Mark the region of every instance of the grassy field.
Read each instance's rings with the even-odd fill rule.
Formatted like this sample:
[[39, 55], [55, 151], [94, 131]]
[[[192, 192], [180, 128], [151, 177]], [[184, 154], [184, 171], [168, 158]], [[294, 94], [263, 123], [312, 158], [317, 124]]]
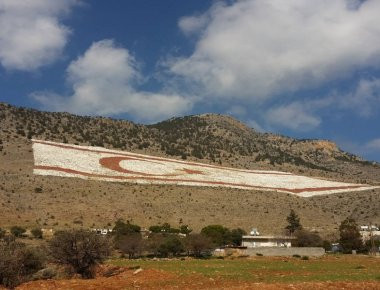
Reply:
[[286, 258], [256, 257], [253, 259], [228, 259], [222, 260], [218, 259], [200, 260], [193, 259], [189, 260], [138, 260], [116, 259], [108, 262], [113, 265], [132, 267], [139, 266], [145, 269], [150, 269], [159, 270], [176, 274], [176, 276], [189, 276], [200, 275], [209, 278], [213, 278], [232, 281], [230, 280], [253, 282], [276, 283], [317, 282], [353, 281], [380, 281], [380, 258], [375, 258], [364, 256], [332, 255], [327, 257], [306, 260], [302, 260], [298, 258]]

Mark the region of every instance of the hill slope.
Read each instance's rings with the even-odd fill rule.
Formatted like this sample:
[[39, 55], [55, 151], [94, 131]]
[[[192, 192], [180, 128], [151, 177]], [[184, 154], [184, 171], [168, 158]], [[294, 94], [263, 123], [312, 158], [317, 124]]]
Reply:
[[210, 114], [171, 119], [157, 124], [146, 126], [126, 121], [95, 117], [82, 117], [64, 113], [50, 113], [0, 104], [0, 212], [0, 226], [18, 224], [34, 225], [38, 224], [45, 227], [59, 227], [76, 225], [103, 226], [119, 217], [131, 219], [145, 226], [158, 222], [187, 223], [197, 228], [209, 223], [219, 223], [247, 228], [255, 226], [268, 231], [281, 231], [290, 207], [299, 212], [305, 225], [329, 232], [346, 216], [353, 216], [362, 222], [369, 221], [380, 223], [380, 198], [378, 190], [367, 192], [340, 194], [304, 199], [280, 193], [226, 189], [198, 188], [163, 185], [149, 186], [145, 185], [117, 184], [52, 177], [33, 176], [33, 158], [30, 138], [84, 145], [93, 145], [141, 153], [251, 169], [276, 169], [337, 180], [375, 184], [379, 184], [380, 168], [378, 164], [372, 164], [339, 149], [334, 143], [323, 140], [300, 140], [272, 134], [256, 132], [233, 118], [226, 116]]

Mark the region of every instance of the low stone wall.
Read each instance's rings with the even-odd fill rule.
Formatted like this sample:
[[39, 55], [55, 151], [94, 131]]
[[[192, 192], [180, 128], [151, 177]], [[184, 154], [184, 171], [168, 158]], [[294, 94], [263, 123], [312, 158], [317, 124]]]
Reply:
[[244, 255], [253, 256], [257, 256], [257, 254], [265, 256], [291, 256], [296, 255], [305, 256], [318, 257], [322, 256], [326, 253], [325, 252], [324, 248], [316, 247], [292, 247], [288, 248], [282, 247], [259, 247], [255, 248], [248, 248], [240, 251]]

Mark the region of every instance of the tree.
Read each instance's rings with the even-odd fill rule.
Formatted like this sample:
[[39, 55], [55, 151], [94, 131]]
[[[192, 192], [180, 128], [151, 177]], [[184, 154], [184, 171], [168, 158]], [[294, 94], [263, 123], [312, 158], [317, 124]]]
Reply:
[[212, 249], [212, 243], [210, 239], [206, 236], [202, 234], [191, 234], [186, 237], [186, 238], [184, 242], [186, 250], [188, 251], [188, 253], [193, 255], [197, 257], [201, 257], [203, 253]]
[[98, 263], [102, 263], [110, 254], [111, 250], [109, 240], [105, 237], [100, 236], [93, 232], [82, 230], [72, 230], [70, 231], [63, 231], [57, 232], [49, 242], [49, 247], [51, 255], [56, 263], [71, 266], [75, 272], [79, 274], [84, 278], [94, 278], [94, 268]]
[[171, 227], [169, 223], [164, 223], [161, 227], [161, 231], [163, 232], [167, 232], [167, 233], [171, 232]]
[[117, 220], [113, 229], [113, 233], [117, 236], [126, 235], [133, 233], [140, 233], [141, 229], [141, 227], [137, 225], [131, 224], [128, 220], [126, 224], [122, 219], [118, 219], [120, 220]]
[[170, 224], [169, 223], [165, 223], [162, 225], [154, 225], [149, 227], [149, 230], [154, 233], [180, 233], [181, 231], [180, 229], [176, 228], [172, 228]]
[[179, 231], [180, 229], [180, 233], [187, 235], [189, 235], [192, 231], [191, 227], [190, 229], [188, 225], [181, 225]]
[[291, 236], [295, 231], [303, 229], [302, 228], [302, 226], [300, 222], [300, 219], [293, 209], [292, 208], [289, 215], [287, 218], [286, 217], [288, 224], [285, 228], [289, 233]]
[[364, 247], [366, 252], [370, 253], [368, 254], [372, 254], [378, 252], [379, 252], [380, 246], [380, 238], [379, 236], [374, 236], [372, 241], [371, 239], [366, 241]]
[[159, 247], [163, 242], [165, 238], [164, 238], [163, 234], [159, 233], [154, 233], [150, 234], [147, 240], [144, 240], [143, 245], [144, 249], [147, 251], [151, 252], [154, 256], [158, 256], [159, 252], [158, 249]]
[[242, 236], [246, 234], [246, 233], [243, 229], [239, 228], [235, 229], [232, 229], [231, 232], [231, 242], [232, 242], [234, 246], [240, 246], [242, 242]]
[[165, 238], [158, 248], [158, 253], [162, 256], [166, 257], [170, 254], [174, 256], [178, 255], [179, 254], [184, 251], [184, 247], [181, 241], [178, 236], [174, 235], [170, 235], [166, 237]]
[[12, 226], [10, 230], [12, 234], [16, 237], [22, 237], [23, 235], [26, 231], [26, 229], [22, 227], [18, 226]]
[[317, 234], [303, 229], [301, 230], [297, 230], [294, 234], [297, 239], [298, 240], [294, 241], [294, 246], [299, 247], [319, 247], [323, 246], [323, 241], [321, 237]]
[[123, 253], [128, 254], [128, 258], [130, 259], [135, 258], [136, 255], [141, 252], [142, 248], [142, 237], [140, 233], [131, 233], [131, 234], [120, 236], [117, 240], [117, 246]]
[[36, 238], [41, 239], [42, 239], [43, 235], [43, 233], [41, 229], [39, 228], [35, 228], [31, 230], [32, 235]]
[[162, 227], [158, 225], [154, 225], [149, 227], [149, 231], [151, 231], [153, 233], [160, 233], [162, 229]]
[[210, 225], [203, 228], [202, 227], [201, 234], [202, 234], [210, 238], [210, 239], [215, 246], [221, 246], [226, 245], [231, 242], [231, 234], [228, 228], [226, 228], [220, 225]]
[[362, 239], [359, 230], [358, 225], [357, 225], [355, 220], [351, 218], [348, 218], [343, 221], [342, 222], [339, 228], [340, 235], [340, 239], [339, 242], [342, 247], [344, 253], [351, 253], [353, 249], [354, 250], [361, 250], [363, 247]]
[[322, 246], [325, 250], [326, 251], [331, 251], [332, 249], [332, 245], [330, 241], [328, 240], [323, 240], [322, 245]]

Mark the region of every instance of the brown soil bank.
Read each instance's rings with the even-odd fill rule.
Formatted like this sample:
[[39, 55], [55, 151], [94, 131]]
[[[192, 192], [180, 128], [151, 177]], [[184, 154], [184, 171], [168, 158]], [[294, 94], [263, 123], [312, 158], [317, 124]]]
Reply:
[[102, 277], [91, 280], [82, 280], [78, 279], [68, 280], [61, 280], [35, 281], [23, 284], [15, 289], [22, 290], [33, 290], [56, 289], [75, 290], [98, 289], [106, 290], [117, 289], [130, 289], [134, 288], [143, 289], [260, 289], [267, 290], [271, 289], [275, 290], [282, 289], [366, 289], [380, 289], [380, 282], [314, 282], [292, 283], [261, 283], [238, 281], [225, 281], [218, 279], [207, 278], [196, 275], [184, 277], [157, 270], [146, 270], [134, 276], [132, 271], [127, 271], [114, 277]]

